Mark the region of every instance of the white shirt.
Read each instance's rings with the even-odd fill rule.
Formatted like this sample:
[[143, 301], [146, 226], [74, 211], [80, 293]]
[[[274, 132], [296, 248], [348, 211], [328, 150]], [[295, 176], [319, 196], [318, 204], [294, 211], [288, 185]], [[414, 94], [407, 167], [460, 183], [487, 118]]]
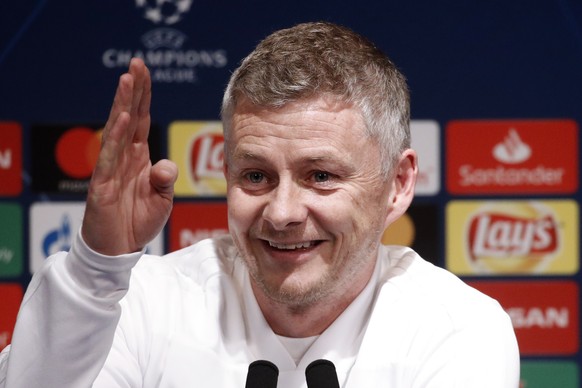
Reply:
[[313, 343], [297, 362], [267, 324], [253, 295], [247, 271], [236, 255], [230, 239], [208, 240], [160, 258], [138, 253], [115, 258], [102, 256], [91, 251], [78, 237], [69, 254], [60, 253], [51, 258], [31, 282], [21, 308], [10, 351], [4, 351], [0, 364], [0, 387], [5, 376], [6, 387], [90, 387], [148, 387], [244, 387], [248, 365], [254, 360], [265, 359], [275, 363], [280, 371], [278, 388], [306, 388], [304, 369], [313, 360], [323, 358], [335, 363], [340, 384], [344, 388], [397, 387], [477, 387], [516, 388], [519, 380], [519, 353], [510, 320], [498, 303], [466, 285], [453, 275], [425, 261], [409, 248], [381, 246], [374, 274], [363, 292]]

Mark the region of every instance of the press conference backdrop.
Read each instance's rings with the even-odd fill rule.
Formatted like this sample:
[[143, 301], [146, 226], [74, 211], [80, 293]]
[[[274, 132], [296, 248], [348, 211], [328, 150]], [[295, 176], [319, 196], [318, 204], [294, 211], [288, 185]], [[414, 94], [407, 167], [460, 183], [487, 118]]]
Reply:
[[223, 142], [218, 114], [222, 93], [230, 73], [260, 39], [277, 29], [305, 21], [326, 20], [344, 24], [369, 37], [394, 60], [407, 77], [411, 88], [413, 144], [420, 154], [420, 172], [416, 198], [409, 212], [385, 233], [383, 243], [409, 244], [432, 262], [461, 276], [467, 282], [498, 299], [512, 318], [522, 352], [522, 384], [527, 387], [579, 387], [580, 351], [580, 193], [579, 131], [582, 120], [582, 3], [576, 0], [506, 1], [351, 1], [297, 0], [291, 1], [235, 0], [0, 0], [0, 349], [9, 343], [21, 296], [33, 273], [51, 253], [67, 249], [80, 224], [88, 180], [96, 158], [100, 136], [118, 78], [134, 55], [145, 59], [153, 76], [152, 158], [170, 157], [182, 170], [176, 186], [176, 205], [165, 231], [147, 248], [158, 255], [226, 231], [225, 185], [221, 172]]

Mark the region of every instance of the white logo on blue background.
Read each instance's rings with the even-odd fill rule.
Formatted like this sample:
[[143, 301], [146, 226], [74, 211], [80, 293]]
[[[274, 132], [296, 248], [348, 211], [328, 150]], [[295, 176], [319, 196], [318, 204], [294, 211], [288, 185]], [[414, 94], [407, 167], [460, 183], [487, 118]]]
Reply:
[[190, 10], [192, 4], [192, 0], [136, 0], [136, 6], [143, 11], [143, 17], [155, 24], [160, 24], [171, 25], [179, 22], [182, 18], [182, 16]]

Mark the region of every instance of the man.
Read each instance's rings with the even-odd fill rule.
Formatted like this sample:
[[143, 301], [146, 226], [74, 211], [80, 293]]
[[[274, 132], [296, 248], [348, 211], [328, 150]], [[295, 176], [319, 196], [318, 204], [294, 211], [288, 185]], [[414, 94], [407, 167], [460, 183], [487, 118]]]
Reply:
[[5, 387], [183, 387], [188, 386], [243, 387], [250, 362], [261, 359], [274, 363], [280, 371], [278, 387], [306, 387], [305, 369], [313, 360], [324, 359], [334, 362], [341, 387], [517, 387], [520, 360], [510, 320], [496, 302], [472, 289], [451, 274], [428, 263], [407, 247], [383, 247], [380, 242], [383, 230], [405, 212], [412, 201], [417, 170], [417, 155], [410, 148], [408, 91], [403, 77], [386, 57], [370, 43], [346, 28], [327, 23], [309, 23], [273, 33], [250, 54], [232, 76], [223, 101], [229, 237], [204, 241], [160, 259], [143, 254], [144, 246], [161, 230], [170, 213], [177, 166], [165, 160], [151, 166], [146, 141], [149, 127], [150, 79], [143, 61], [132, 60], [128, 74], [122, 75], [103, 137], [103, 145], [90, 187], [83, 226], [70, 252], [52, 256], [29, 285], [19, 316], [10, 352], [4, 351], [2, 365]]

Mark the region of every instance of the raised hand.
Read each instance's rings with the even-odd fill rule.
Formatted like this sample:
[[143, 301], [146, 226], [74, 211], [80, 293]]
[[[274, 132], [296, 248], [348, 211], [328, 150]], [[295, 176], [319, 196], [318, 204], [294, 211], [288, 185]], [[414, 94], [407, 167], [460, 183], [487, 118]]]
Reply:
[[152, 167], [147, 140], [150, 124], [151, 81], [149, 72], [142, 60], [134, 58], [130, 64], [128, 73], [121, 76], [107, 123], [103, 132], [102, 146], [96, 166], [90, 183], [82, 229], [82, 236], [90, 248], [105, 255], [115, 255], [139, 251], [161, 231], [171, 212], [173, 199], [173, 186], [177, 177], [177, 166], [169, 160], [161, 160]]

